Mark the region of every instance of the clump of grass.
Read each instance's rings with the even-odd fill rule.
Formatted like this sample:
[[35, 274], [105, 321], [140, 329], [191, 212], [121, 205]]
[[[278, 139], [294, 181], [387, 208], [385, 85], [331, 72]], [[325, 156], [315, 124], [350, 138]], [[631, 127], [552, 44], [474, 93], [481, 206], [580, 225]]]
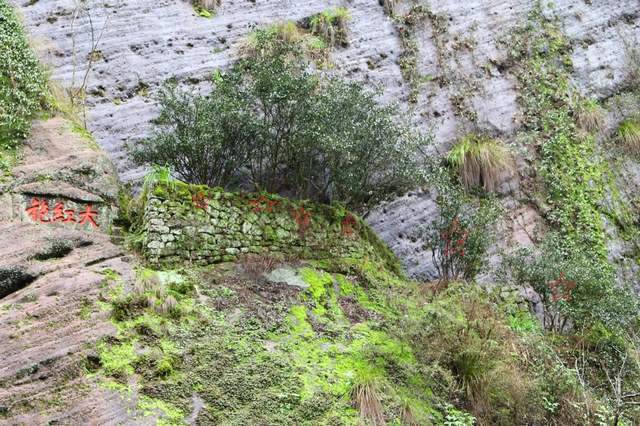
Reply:
[[380, 393], [376, 381], [370, 377], [366, 379], [363, 379], [356, 384], [354, 386], [351, 393], [352, 400], [359, 411], [361, 417], [366, 424], [370, 424], [376, 426], [381, 426], [386, 425], [383, 408], [380, 398]]
[[161, 315], [177, 315], [177, 300], [173, 296], [169, 295], [164, 301], [157, 309], [157, 313]]
[[243, 56], [255, 58], [268, 55], [279, 45], [297, 46], [310, 58], [320, 65], [326, 65], [329, 60], [329, 47], [326, 41], [322, 38], [309, 33], [292, 21], [286, 21], [273, 24], [267, 27], [255, 30], [248, 35], [242, 44], [240, 50]]
[[271, 256], [261, 255], [249, 255], [241, 257], [240, 264], [245, 272], [253, 279], [259, 279], [262, 275], [273, 271], [281, 261], [281, 260]]
[[385, 12], [388, 16], [393, 17], [395, 14], [395, 9], [397, 5], [397, 0], [380, 0], [380, 3], [382, 7], [383, 7]]
[[461, 184], [468, 190], [477, 187], [481, 187], [488, 191], [494, 191], [503, 175], [513, 169], [513, 164], [511, 156], [507, 148], [501, 141], [487, 137], [471, 134], [460, 140], [456, 144], [450, 152], [447, 158], [450, 164], [457, 168]]
[[284, 21], [275, 23], [264, 28], [257, 29], [248, 34], [241, 47], [242, 54], [249, 57], [259, 57], [267, 54], [272, 47], [271, 41], [288, 44], [296, 44], [301, 42], [304, 38], [304, 34], [294, 21]]
[[622, 122], [618, 128], [617, 135], [624, 147], [626, 151], [634, 155], [640, 155], [640, 120], [633, 118], [628, 118]]
[[208, 18], [212, 17], [214, 12], [216, 12], [217, 8], [221, 6], [223, 0], [192, 0], [192, 3], [196, 11], [200, 16]]
[[347, 23], [350, 18], [349, 12], [346, 8], [338, 7], [337, 8], [329, 9], [310, 18], [309, 25], [311, 34], [320, 37], [330, 46], [348, 46], [347, 31]]
[[577, 112], [577, 124], [583, 129], [589, 132], [596, 132], [600, 130], [604, 121], [604, 110], [600, 107], [596, 101], [590, 100], [579, 106]]

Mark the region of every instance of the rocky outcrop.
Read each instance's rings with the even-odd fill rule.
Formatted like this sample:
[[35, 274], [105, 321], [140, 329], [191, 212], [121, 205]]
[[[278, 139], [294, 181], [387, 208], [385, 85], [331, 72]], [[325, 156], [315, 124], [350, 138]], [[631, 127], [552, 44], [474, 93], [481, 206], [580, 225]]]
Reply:
[[[330, 0], [223, 1], [215, 16], [209, 19], [199, 16], [188, 2], [184, 0], [88, 2], [89, 12], [75, 9], [73, 1], [51, 2], [14, 2], [21, 10], [30, 33], [39, 43], [40, 56], [52, 67], [54, 77], [67, 86], [80, 86], [90, 62], [86, 82], [88, 126], [116, 164], [121, 177], [126, 180], [139, 178], [143, 172], [128, 163], [124, 145], [147, 135], [156, 110], [153, 97], [162, 81], [174, 76], [196, 90], [206, 90], [206, 79], [214, 69], [226, 66], [237, 57], [242, 38], [255, 27], [286, 19], [299, 20], [333, 6], [346, 6], [351, 14], [348, 33], [349, 45], [332, 51], [333, 70], [348, 77], [384, 87], [384, 101], [399, 103], [414, 114], [418, 127], [434, 131], [437, 152], [443, 152], [460, 136], [472, 130], [489, 133], [511, 142], [523, 121], [518, 101], [518, 87], [506, 61], [509, 48], [503, 39], [513, 28], [523, 23], [536, 0], [476, 0], [464, 2], [441, 0], [426, 2], [421, 15], [414, 13], [409, 26], [406, 18], [415, 2], [396, 2], [395, 19], [391, 19], [377, 0], [334, 1]], [[604, 99], [613, 95], [628, 75], [628, 48], [637, 42], [640, 31], [639, 0], [611, 0], [589, 1], [559, 0], [552, 6], [561, 27], [571, 40], [574, 84], [586, 95]], [[421, 196], [408, 196], [387, 205], [371, 216], [374, 227], [404, 260], [409, 272], [428, 279], [429, 254], [421, 251], [419, 242], [407, 239], [415, 225], [427, 222], [433, 211], [433, 202]], [[516, 178], [505, 193], [521, 198]], [[525, 208], [524, 204], [509, 202], [515, 210]]]
[[[32, 136], [26, 141], [20, 163], [13, 170], [14, 176], [1, 188], [2, 212], [0, 216], [0, 339], [0, 424], [22, 425], [49, 424], [85, 424], [88, 418], [97, 424], [135, 423], [130, 406], [117, 393], [99, 386], [84, 374], [96, 360], [95, 341], [115, 334], [115, 329], [108, 318], [108, 313], [99, 309], [96, 302], [115, 284], [109, 277], [115, 275], [123, 286], [133, 278], [133, 269], [120, 247], [112, 243], [108, 230], [114, 210], [113, 203], [118, 191], [117, 178], [106, 156], [81, 135], [73, 132], [71, 123], [60, 117], [34, 123]], [[59, 203], [65, 204], [65, 210], [78, 209], [74, 215], [64, 214], [76, 222], [57, 220], [53, 208]], [[96, 211], [95, 222], [80, 223], [79, 213], [90, 204]], [[32, 198], [39, 200], [38, 209], [28, 212]], [[52, 209], [45, 212], [44, 205], [49, 205]]]

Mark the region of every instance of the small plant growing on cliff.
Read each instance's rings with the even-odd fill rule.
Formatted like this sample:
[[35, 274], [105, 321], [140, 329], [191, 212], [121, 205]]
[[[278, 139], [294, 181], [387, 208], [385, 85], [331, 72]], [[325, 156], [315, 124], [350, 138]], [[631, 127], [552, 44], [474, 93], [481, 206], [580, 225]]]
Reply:
[[427, 242], [426, 247], [432, 251], [432, 259], [441, 281], [446, 282], [464, 280], [472, 280], [485, 264], [485, 255], [488, 247], [492, 240], [491, 226], [498, 216], [499, 210], [493, 200], [489, 199], [476, 200], [469, 197], [453, 179], [447, 169], [441, 166], [435, 166], [430, 173], [431, 182], [438, 194], [436, 199], [439, 209], [439, 215], [432, 223], [418, 231], [420, 239]]
[[222, 4], [222, 0], [192, 0], [192, 5], [193, 3], [194, 8], [199, 15], [203, 17], [210, 18]]
[[348, 45], [347, 32], [347, 23], [350, 18], [349, 12], [346, 8], [338, 7], [339, 8], [329, 9], [310, 18], [309, 23], [310, 30], [312, 34], [322, 38], [329, 46], [341, 46], [345, 47]]
[[511, 156], [507, 148], [501, 141], [487, 137], [471, 134], [459, 141], [450, 152], [448, 156], [448, 161], [457, 169], [460, 181], [465, 188], [469, 190], [473, 188], [481, 187], [490, 192], [495, 190], [504, 174], [508, 172], [513, 168]]
[[399, 0], [380, 0], [380, 3], [383, 8], [385, 12], [388, 16], [393, 17], [395, 14], [395, 10], [397, 6], [397, 1]]
[[629, 118], [622, 122], [618, 128], [617, 135], [620, 141], [626, 150], [634, 155], [640, 155], [640, 120]]
[[604, 120], [604, 109], [595, 101], [591, 100], [586, 102], [585, 102], [577, 108], [577, 124], [583, 129], [589, 132], [597, 132], [602, 127]]
[[292, 21], [286, 21], [273, 24], [264, 28], [260, 28], [253, 31], [246, 37], [241, 46], [241, 54], [246, 57], [255, 59], [264, 56], [272, 55], [278, 51], [281, 46], [286, 45], [294, 47], [314, 61], [317, 65], [322, 67], [329, 62], [329, 47], [324, 39], [313, 35], [309, 33]]
[[380, 400], [380, 393], [377, 381], [373, 378], [365, 378], [359, 380], [359, 382], [355, 384], [351, 392], [351, 397], [354, 404], [359, 411], [361, 418], [368, 424], [376, 426], [382, 426], [386, 425], [383, 406]]

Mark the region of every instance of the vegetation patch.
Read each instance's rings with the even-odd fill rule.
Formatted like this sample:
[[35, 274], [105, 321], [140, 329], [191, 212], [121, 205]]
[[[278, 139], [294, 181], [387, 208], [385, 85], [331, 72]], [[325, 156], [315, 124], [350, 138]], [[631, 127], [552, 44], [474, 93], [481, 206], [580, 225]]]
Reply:
[[347, 24], [350, 18], [349, 11], [345, 8], [341, 7], [337, 7], [322, 12], [309, 18], [307, 23], [305, 20], [305, 25], [308, 25], [308, 29], [313, 35], [321, 38], [329, 46], [334, 47], [338, 46], [343, 47], [348, 47]]
[[[45, 74], [40, 66], [36, 57], [31, 51], [21, 24], [8, 3], [4, 0], [0, 0], [0, 106], [0, 151], [15, 146], [21, 139], [25, 138], [30, 127], [30, 122], [34, 115], [47, 105], [47, 82]], [[3, 155], [3, 159], [0, 163], [6, 162]]]
[[520, 101], [524, 108], [526, 128], [537, 138], [540, 157], [540, 169], [546, 187], [549, 210], [548, 218], [566, 238], [567, 250], [587, 250], [605, 266], [606, 260], [605, 236], [598, 206], [604, 195], [603, 164], [595, 151], [595, 142], [593, 136], [579, 134], [573, 117], [577, 115], [572, 100], [576, 94], [570, 84], [571, 62], [571, 46], [553, 19], [546, 18], [539, 7], [533, 10], [526, 25], [518, 29], [510, 41], [511, 60], [516, 64], [514, 70], [521, 86]]
[[507, 148], [501, 141], [487, 137], [471, 134], [457, 142], [449, 153], [447, 159], [458, 172], [461, 184], [468, 190], [480, 187], [489, 192], [494, 191], [507, 173], [513, 170], [513, 160]]
[[222, 4], [222, 0], [191, 0], [195, 10], [199, 16], [206, 18], [211, 18], [215, 14], [217, 10]]
[[152, 138], [131, 145], [132, 158], [141, 164], [149, 163], [169, 167], [176, 176], [190, 183], [286, 194], [293, 197], [322, 202], [340, 201], [350, 208], [366, 210], [383, 198], [408, 190], [419, 182], [424, 161], [420, 149], [428, 139], [410, 128], [394, 106], [382, 106], [378, 101], [378, 93], [367, 90], [360, 84], [312, 74], [299, 46], [269, 36], [259, 44], [269, 50], [266, 54], [239, 61], [227, 74], [218, 73], [214, 77], [212, 93], [206, 97], [178, 89], [175, 84], [169, 84], [160, 95], [160, 112]]
[[624, 150], [635, 156], [640, 155], [640, 120], [632, 118], [628, 118], [621, 123], [618, 128], [617, 133], [618, 138], [622, 145]]

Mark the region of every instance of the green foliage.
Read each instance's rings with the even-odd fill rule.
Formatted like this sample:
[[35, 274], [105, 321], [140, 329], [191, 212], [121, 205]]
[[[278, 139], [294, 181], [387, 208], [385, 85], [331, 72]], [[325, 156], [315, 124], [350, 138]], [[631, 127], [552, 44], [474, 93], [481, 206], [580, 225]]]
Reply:
[[30, 49], [21, 24], [9, 5], [5, 0], [0, 0], [0, 149], [15, 146], [18, 141], [27, 135], [30, 125], [30, 121], [34, 114], [46, 105], [47, 84], [45, 75], [39, 64], [37, 59]]
[[396, 107], [378, 105], [377, 94], [366, 90], [358, 83], [349, 83], [336, 78], [324, 78], [310, 74], [299, 49], [288, 44], [277, 42], [269, 53], [258, 57], [241, 60], [226, 74], [217, 74], [211, 95], [205, 97], [167, 87], [160, 98], [161, 112], [154, 137], [131, 146], [136, 161], [169, 166], [179, 177], [189, 182], [237, 188], [237, 180], [247, 170], [247, 178], [255, 190], [288, 194], [317, 201], [341, 201], [353, 209], [369, 205], [391, 194], [408, 189], [418, 183], [421, 161], [419, 151], [425, 140], [400, 122]]
[[[421, 377], [416, 377], [417, 367], [410, 347], [382, 329], [394, 324], [395, 309], [389, 309], [388, 292], [392, 286], [404, 287], [408, 285], [377, 264], [366, 264], [366, 273], [358, 268], [365, 265], [361, 263], [347, 276], [304, 267], [298, 271], [311, 286], [299, 294], [283, 287], [265, 288], [263, 283], [236, 274], [237, 269], [224, 267], [177, 272], [140, 271], [140, 279], [148, 283], [133, 292], [144, 293], [161, 285], [181, 304], [192, 306], [192, 314], [178, 318], [163, 317], [163, 323], [157, 324], [158, 315], [148, 306], [135, 307], [128, 318], [113, 318], [118, 329], [118, 340], [102, 344], [99, 351], [105, 362], [97, 375], [124, 382], [127, 378], [139, 384], [138, 408], [146, 412], [146, 407], [188, 407], [194, 392], [205, 402], [197, 420], [207, 424], [339, 424], [354, 425], [358, 423], [358, 412], [351, 397], [366, 418], [396, 424], [402, 419], [412, 418], [415, 424], [437, 423], [441, 415], [430, 407], [431, 393]], [[197, 276], [198, 293], [180, 283], [189, 282]], [[167, 418], [174, 411], [162, 409], [163, 417]], [[176, 413], [174, 421], [179, 422], [185, 417]], [[110, 303], [116, 303], [121, 296], [115, 294]], [[217, 291], [221, 285], [226, 291]], [[341, 268], [351, 269], [343, 263]]]
[[567, 251], [586, 251], [606, 265], [605, 235], [598, 205], [604, 193], [603, 164], [596, 154], [594, 137], [579, 133], [574, 118], [577, 114], [575, 101], [576, 95], [570, 83], [571, 64], [571, 45], [560, 29], [559, 23], [552, 18], [546, 18], [539, 3], [531, 12], [526, 24], [517, 29], [507, 43], [516, 76], [521, 88], [519, 99], [524, 111], [526, 128], [537, 141], [540, 157], [540, 172], [546, 188], [546, 199], [550, 212], [547, 218], [565, 238], [561, 242]]
[[506, 259], [505, 281], [522, 286], [530, 286], [541, 296], [546, 307], [544, 325], [547, 330], [566, 331], [568, 319], [576, 328], [595, 323], [601, 323], [612, 329], [624, 329], [632, 325], [637, 314], [638, 306], [628, 290], [612, 286], [611, 281], [610, 269], [588, 253], [577, 251], [568, 251], [563, 242], [564, 236], [552, 233], [545, 238], [536, 255], [530, 249], [522, 249], [514, 255]]
[[[508, 319], [500, 306], [479, 287], [451, 283], [444, 291], [437, 292], [420, 312], [414, 312], [400, 323], [403, 341], [410, 342], [424, 375], [432, 385], [435, 393], [450, 404], [456, 400], [456, 409], [450, 405], [445, 405], [446, 414], [445, 419], [451, 422], [470, 422], [472, 416], [476, 418], [479, 424], [551, 424], [561, 416], [567, 415], [571, 408], [564, 407], [555, 414], [545, 412], [543, 396], [559, 399], [570, 398], [564, 389], [556, 391], [557, 383], [566, 383], [566, 377], [558, 379], [547, 372], [554, 368], [562, 368], [553, 352], [547, 353], [542, 334], [528, 334], [525, 340], [512, 332], [508, 325]], [[462, 407], [472, 415], [458, 412]]]
[[282, 45], [291, 46], [296, 50], [298, 55], [303, 55], [314, 61], [318, 66], [323, 67], [329, 63], [329, 47], [324, 39], [316, 36], [306, 31], [293, 21], [285, 21], [273, 24], [266, 27], [257, 29], [251, 32], [246, 38], [242, 47], [242, 51], [245, 56], [251, 58], [256, 58], [273, 55], [279, 51]]
[[444, 424], [444, 426], [473, 426], [476, 421], [475, 417], [468, 413], [457, 409], [450, 404], [446, 406], [446, 414]]
[[216, 11], [222, 4], [222, 0], [192, 0], [193, 5], [195, 9], [199, 16], [206, 18], [212, 18]]
[[501, 211], [493, 199], [477, 199], [466, 194], [458, 184], [452, 179], [449, 169], [439, 164], [435, 164], [430, 167], [428, 180], [438, 194], [436, 199], [439, 209], [439, 215], [427, 226], [418, 231], [421, 239], [427, 242], [427, 246], [431, 249], [433, 261], [440, 278], [444, 281], [472, 280], [485, 264], [485, 254], [493, 239], [492, 226]]
[[448, 161], [457, 169], [460, 181], [466, 189], [470, 189], [478, 187], [482, 187], [487, 191], [494, 191], [500, 182], [500, 178], [507, 172], [513, 168], [512, 160], [507, 148], [501, 141], [486, 137], [472, 134], [465, 137], [456, 143], [448, 155]]
[[413, 103], [417, 102], [420, 85], [426, 77], [420, 75], [418, 68], [418, 60], [419, 50], [418, 41], [416, 35], [416, 28], [427, 19], [437, 19], [425, 4], [414, 4], [404, 16], [395, 16], [394, 11], [398, 0], [383, 0], [383, 7], [388, 14], [393, 17], [398, 26], [400, 39], [403, 49], [399, 59], [399, 64], [403, 78], [410, 84], [410, 90], [409, 102]]
[[625, 150], [631, 154], [636, 156], [640, 155], [640, 120], [631, 118], [628, 118], [620, 124], [617, 131], [617, 135]]
[[135, 340], [117, 345], [108, 345], [104, 342], [98, 345], [98, 349], [101, 366], [107, 374], [119, 377], [124, 377], [133, 374], [134, 370], [134, 365], [138, 359], [135, 348]]
[[312, 34], [323, 39], [326, 44], [330, 46], [337, 46], [339, 45], [344, 47], [348, 46], [347, 31], [347, 23], [350, 18], [349, 11], [343, 7], [338, 7], [326, 10], [316, 15], [312, 16], [309, 20], [309, 27]]
[[230, 96], [228, 84], [218, 84], [210, 97], [203, 97], [178, 89], [175, 83], [169, 82], [160, 93], [158, 101], [161, 105], [161, 113], [154, 122], [156, 126], [152, 137], [134, 144], [131, 151], [134, 161], [141, 163], [148, 161], [160, 166], [169, 165], [176, 174], [186, 181], [198, 183], [205, 183], [211, 186], [231, 185], [238, 169], [247, 162], [249, 151], [249, 144], [253, 142], [254, 132], [244, 124], [250, 122], [252, 118], [247, 112], [244, 98]]

